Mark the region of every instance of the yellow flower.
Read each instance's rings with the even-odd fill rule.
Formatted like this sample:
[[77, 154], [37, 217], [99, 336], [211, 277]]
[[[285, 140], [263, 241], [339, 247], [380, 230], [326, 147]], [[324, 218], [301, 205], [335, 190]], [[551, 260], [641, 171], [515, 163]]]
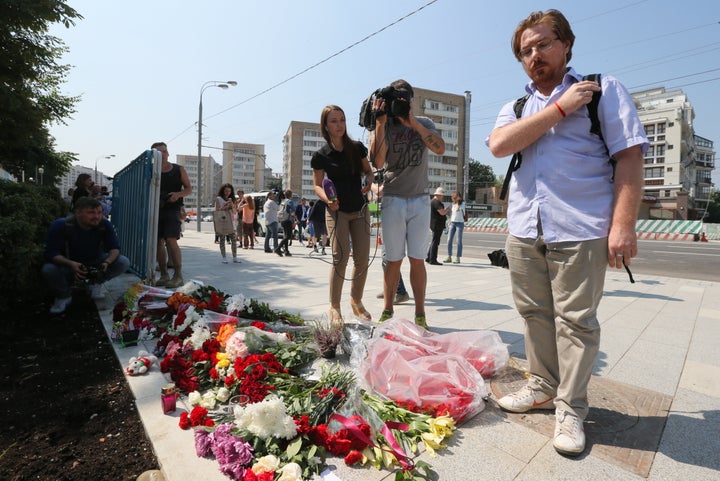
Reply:
[[451, 436], [453, 432], [456, 428], [455, 424], [455, 420], [451, 417], [447, 416], [439, 416], [439, 417], [430, 419], [429, 424], [430, 432], [439, 436], [443, 438]]
[[443, 442], [443, 440], [451, 435], [455, 429], [455, 420], [448, 416], [440, 416], [436, 418], [432, 418], [428, 421], [429, 427], [429, 432], [425, 432], [420, 434], [426, 449], [431, 456], [435, 456], [435, 451], [446, 446]]
[[230, 366], [231, 362], [226, 353], [222, 352], [218, 352], [217, 357], [218, 361], [216, 365], [216, 368], [224, 368]]

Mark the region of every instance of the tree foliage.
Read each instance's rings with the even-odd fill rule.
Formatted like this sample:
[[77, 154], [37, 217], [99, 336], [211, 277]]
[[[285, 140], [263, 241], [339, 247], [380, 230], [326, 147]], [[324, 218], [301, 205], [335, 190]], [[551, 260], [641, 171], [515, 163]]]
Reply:
[[53, 122], [62, 122], [72, 114], [79, 97], [63, 96], [59, 90], [71, 66], [58, 64], [58, 60], [67, 49], [61, 39], [48, 34], [50, 24], [61, 23], [68, 28], [83, 17], [64, 2], [56, 0], [3, 0], [0, 4], [0, 61], [0, 163], [9, 172], [20, 178], [25, 171], [25, 177], [34, 177], [38, 167], [42, 166], [45, 170], [44, 179], [49, 183], [69, 169], [75, 155], [54, 152], [54, 138], [50, 135], [48, 127]]
[[707, 215], [703, 220], [707, 223], [720, 223], [720, 191], [716, 190], [711, 193], [710, 200], [707, 210]]
[[468, 195], [469, 199], [474, 199], [475, 195], [476, 189], [495, 185], [496, 181], [496, 177], [492, 168], [492, 167], [481, 163], [471, 158], [469, 161], [469, 182]]

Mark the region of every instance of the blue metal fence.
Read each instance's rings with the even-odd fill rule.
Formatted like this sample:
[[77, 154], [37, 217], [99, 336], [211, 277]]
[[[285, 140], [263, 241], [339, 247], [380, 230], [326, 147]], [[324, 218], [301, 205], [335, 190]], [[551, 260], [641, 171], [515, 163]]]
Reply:
[[118, 234], [122, 253], [130, 259], [130, 271], [142, 278], [153, 280], [156, 258], [161, 166], [162, 158], [157, 150], [147, 150], [116, 174], [113, 180], [113, 190], [111, 220]]

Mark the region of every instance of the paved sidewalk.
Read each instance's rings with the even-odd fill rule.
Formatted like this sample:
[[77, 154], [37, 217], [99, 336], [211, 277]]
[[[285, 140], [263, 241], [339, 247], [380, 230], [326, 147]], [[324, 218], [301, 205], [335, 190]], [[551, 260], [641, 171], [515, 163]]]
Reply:
[[[586, 424], [590, 449], [576, 460], [556, 455], [548, 431], [554, 424], [552, 414], [510, 415], [499, 410], [491, 398], [485, 410], [461, 426], [450, 440], [450, 446], [434, 459], [423, 453], [420, 458], [429, 462], [442, 480], [465, 481], [490, 480], [720, 480], [720, 340], [720, 283], [636, 275], [636, 284], [630, 284], [624, 270], [608, 272], [600, 313], [603, 335], [590, 392], [591, 413]], [[263, 253], [262, 245], [253, 250], [239, 250], [242, 264], [223, 264], [212, 233], [187, 232], [181, 241], [185, 280], [198, 279], [230, 294], [241, 293], [310, 319], [324, 315], [328, 307], [328, 280], [331, 256], [307, 256], [312, 251], [294, 242], [290, 258]], [[497, 331], [513, 356], [524, 358], [524, 327], [511, 298], [508, 270], [490, 266], [488, 259], [463, 258], [461, 264], [428, 267], [427, 314], [430, 331], [490, 329]], [[167, 481], [227, 480], [217, 469], [217, 462], [196, 457], [191, 432], [178, 429], [179, 410], [173, 415], [162, 415], [159, 392], [165, 379], [155, 365], [148, 375], [128, 378], [141, 416]], [[346, 467], [341, 459], [328, 458], [335, 475], [343, 481], [370, 481], [395, 479], [389, 471]], [[370, 268], [363, 302], [374, 318], [379, 317], [383, 302], [375, 297], [382, 287], [380, 248]], [[127, 274], [108, 283], [111, 295], [98, 305], [106, 330], [110, 331], [112, 303], [135, 278]], [[510, 370], [506, 375], [489, 383], [494, 393], [503, 392], [520, 379], [518, 372]], [[122, 349], [115, 345], [121, 366], [143, 346]], [[395, 307], [397, 316], [413, 319], [413, 301]], [[349, 288], [345, 285], [342, 312], [350, 320]], [[408, 277], [407, 262], [403, 263], [403, 276]]]

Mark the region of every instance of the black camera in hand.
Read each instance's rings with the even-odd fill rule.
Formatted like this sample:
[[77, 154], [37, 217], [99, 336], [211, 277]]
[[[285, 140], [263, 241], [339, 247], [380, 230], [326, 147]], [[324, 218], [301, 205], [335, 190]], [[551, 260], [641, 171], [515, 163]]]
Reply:
[[[408, 91], [404, 89], [399, 89], [392, 86], [388, 86], [377, 90], [370, 95], [363, 103], [360, 112], [359, 125], [371, 132], [375, 129], [376, 118], [386, 114], [390, 117], [398, 117], [403, 118], [408, 116], [410, 111], [410, 103], [413, 95]], [[385, 111], [373, 111], [373, 103], [376, 97], [385, 101]]]
[[104, 270], [101, 268], [96, 266], [83, 264], [83, 269], [85, 276], [83, 282], [90, 284], [94, 284], [102, 282], [104, 278], [105, 274]]

